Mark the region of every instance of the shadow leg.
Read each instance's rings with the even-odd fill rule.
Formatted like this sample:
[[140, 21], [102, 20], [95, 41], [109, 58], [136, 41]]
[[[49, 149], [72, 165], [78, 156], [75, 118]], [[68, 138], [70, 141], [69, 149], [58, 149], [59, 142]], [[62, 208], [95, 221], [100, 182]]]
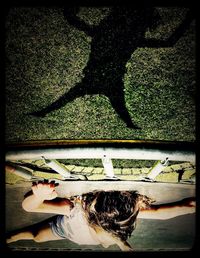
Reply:
[[79, 97], [84, 96], [86, 92], [85, 93], [84, 87], [82, 83], [77, 83], [75, 87], [71, 89], [63, 95], [57, 100], [48, 106], [38, 111], [32, 112], [28, 114], [31, 115], [38, 117], [45, 117], [48, 113], [52, 113], [51, 112], [59, 109], [66, 105], [68, 103], [74, 100]]
[[126, 124], [128, 128], [137, 129], [141, 129], [141, 128], [134, 124], [132, 121], [125, 104], [124, 96], [124, 92], [122, 91], [117, 91], [119, 92], [115, 93], [111, 96], [109, 96], [110, 100], [111, 103], [113, 107], [119, 116]]

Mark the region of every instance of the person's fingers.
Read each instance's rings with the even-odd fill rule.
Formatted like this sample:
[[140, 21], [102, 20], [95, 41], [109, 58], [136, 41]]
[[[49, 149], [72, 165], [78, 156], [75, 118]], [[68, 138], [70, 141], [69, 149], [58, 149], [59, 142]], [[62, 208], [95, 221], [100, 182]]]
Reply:
[[54, 188], [59, 185], [59, 183], [55, 183], [55, 181], [51, 181], [50, 183], [50, 187], [53, 188]]
[[37, 187], [39, 189], [43, 188], [43, 183], [42, 182], [38, 182]]
[[196, 201], [190, 201], [189, 204], [189, 206], [195, 207], [196, 205]]
[[49, 183], [48, 179], [44, 179], [43, 184], [49, 184]]
[[46, 178], [44, 181], [33, 182], [31, 188], [34, 194], [50, 194], [50, 199], [56, 198], [58, 196], [55, 190], [55, 188], [58, 184], [57, 182], [57, 185], [53, 179], [50, 183]]
[[53, 180], [49, 183], [52, 185], [54, 185], [54, 187], [58, 186], [60, 184], [55, 182], [57, 181]]
[[49, 182], [49, 180], [48, 179], [44, 179], [44, 181], [32, 182], [32, 186], [35, 185], [41, 185], [39, 186], [44, 185], [49, 185], [54, 186], [52, 185], [57, 186], [60, 184], [58, 183], [56, 183], [55, 180], [53, 180]]
[[55, 181], [53, 180], [49, 183], [50, 187], [55, 187]]
[[59, 183], [56, 183], [55, 180], [53, 180], [50, 182], [50, 186], [51, 185], [55, 187], [59, 185]]

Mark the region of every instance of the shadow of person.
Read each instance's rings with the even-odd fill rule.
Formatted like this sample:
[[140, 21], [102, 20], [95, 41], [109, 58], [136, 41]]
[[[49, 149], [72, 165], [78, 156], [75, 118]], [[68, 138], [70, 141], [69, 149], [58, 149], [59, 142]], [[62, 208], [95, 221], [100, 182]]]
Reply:
[[[88, 63], [84, 69], [84, 77], [81, 82], [77, 84], [53, 103], [39, 111], [31, 113], [33, 116], [43, 117], [47, 114], [64, 106], [65, 104], [85, 95], [93, 95], [97, 94], [104, 95], [109, 99], [112, 106], [122, 120], [126, 123], [127, 127], [135, 129], [141, 129], [134, 123], [133, 123], [130, 115], [126, 107], [123, 78], [126, 72], [126, 65], [131, 56], [138, 47], [149, 47], [163, 47], [162, 41], [158, 41], [156, 46], [153, 40], [149, 42], [145, 37], [147, 29], [157, 26], [161, 19], [156, 9], [148, 6], [141, 8], [130, 6], [120, 6], [118, 7], [112, 7], [108, 15], [96, 26], [89, 25], [78, 17], [79, 8], [64, 8], [64, 15], [69, 24], [82, 31], [83, 31], [92, 37], [91, 46], [91, 50]], [[170, 42], [165, 41], [165, 47], [170, 45]], [[177, 38], [182, 35], [178, 35]]]

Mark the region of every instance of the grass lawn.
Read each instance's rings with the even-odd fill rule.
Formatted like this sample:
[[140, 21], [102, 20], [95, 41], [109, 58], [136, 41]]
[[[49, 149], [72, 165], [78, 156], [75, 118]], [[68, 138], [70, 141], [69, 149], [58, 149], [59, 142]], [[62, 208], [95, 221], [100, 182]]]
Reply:
[[[193, 21], [180, 38], [172, 47], [151, 48], [147, 47], [138, 47], [134, 50], [126, 64], [126, 70], [123, 78], [125, 102], [130, 117], [141, 129], [137, 130], [128, 128], [124, 122], [118, 115], [111, 104], [108, 97], [99, 93], [81, 96], [68, 103], [59, 109], [52, 112], [43, 118], [32, 116], [28, 113], [39, 110], [51, 104], [81, 81], [85, 76], [83, 71], [90, 59], [92, 37], [71, 25], [64, 19], [63, 8], [27, 7], [16, 7], [9, 10], [6, 20], [6, 39], [5, 43], [6, 63], [6, 143], [32, 140], [53, 139], [134, 139], [180, 141], [195, 141], [195, 34], [195, 22]], [[144, 38], [167, 39], [184, 20], [188, 9], [182, 8], [167, 8], [161, 7], [157, 9], [161, 19], [157, 27], [146, 31]], [[96, 26], [109, 15], [110, 7], [81, 7], [77, 15], [83, 21], [87, 24]]]

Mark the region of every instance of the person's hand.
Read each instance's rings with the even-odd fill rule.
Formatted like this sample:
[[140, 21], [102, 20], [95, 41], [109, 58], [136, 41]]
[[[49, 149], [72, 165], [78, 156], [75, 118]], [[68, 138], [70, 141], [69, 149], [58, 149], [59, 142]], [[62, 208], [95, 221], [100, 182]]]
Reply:
[[32, 187], [33, 194], [39, 199], [44, 200], [51, 200], [57, 197], [58, 195], [55, 189], [55, 182], [51, 182], [46, 181], [42, 182], [34, 183]]
[[194, 197], [187, 197], [189, 198], [185, 198], [182, 200], [182, 204], [181, 206], [186, 209], [188, 214], [195, 213], [196, 211], [196, 198]]
[[196, 207], [196, 198], [194, 197], [187, 197], [189, 198], [184, 198], [182, 201], [184, 206], [192, 207]]

